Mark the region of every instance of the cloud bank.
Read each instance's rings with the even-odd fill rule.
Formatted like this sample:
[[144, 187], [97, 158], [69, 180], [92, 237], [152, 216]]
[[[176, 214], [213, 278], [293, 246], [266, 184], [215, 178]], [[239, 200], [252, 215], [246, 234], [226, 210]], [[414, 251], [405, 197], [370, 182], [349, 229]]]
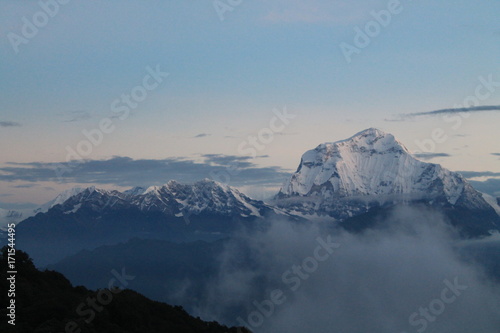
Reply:
[[[457, 250], [455, 237], [439, 214], [432, 212], [406, 208], [398, 211], [380, 228], [356, 235], [330, 229], [331, 241], [339, 245], [330, 255], [325, 257], [326, 251], [316, 252], [319, 236], [326, 240], [327, 231], [320, 226], [300, 226], [274, 220], [269, 231], [253, 234], [245, 234], [228, 246], [222, 258], [220, 275], [210, 284], [211, 299], [207, 306], [198, 310], [198, 315], [222, 319], [240, 324], [244, 321], [254, 332], [271, 333], [317, 332], [322, 333], [348, 332], [395, 333], [408, 332], [445, 332], [464, 333], [477, 332], [494, 333], [500, 326], [500, 289], [478, 264]], [[317, 254], [323, 257], [324, 261], [315, 260]], [[232, 313], [232, 318], [223, 317]]]
[[107, 184], [122, 186], [151, 185], [162, 185], [172, 178], [181, 182], [192, 182], [208, 178], [235, 186], [250, 185], [264, 185], [269, 186], [282, 184], [290, 172], [279, 167], [260, 167], [250, 161], [251, 157], [215, 154], [202, 155], [204, 162], [199, 162], [186, 158], [175, 157], [157, 160], [151, 159], [133, 159], [129, 157], [115, 157], [105, 160], [84, 160], [71, 163], [69, 169], [61, 173], [62, 167], [66, 164], [37, 162], [23, 163], [8, 162], [0, 168], [0, 181], [11, 182], [15, 181], [34, 182], [44, 181], [70, 183]]

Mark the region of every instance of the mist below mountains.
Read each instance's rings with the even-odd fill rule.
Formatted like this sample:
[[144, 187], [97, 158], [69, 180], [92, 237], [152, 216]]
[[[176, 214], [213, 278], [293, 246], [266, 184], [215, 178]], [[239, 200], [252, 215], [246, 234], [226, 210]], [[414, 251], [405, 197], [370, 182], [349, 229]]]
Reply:
[[184, 306], [191, 314], [206, 319], [214, 319], [229, 325], [243, 325], [255, 332], [396, 332], [498, 332], [500, 325], [500, 269], [496, 263], [500, 262], [500, 237], [496, 235], [478, 240], [461, 240], [456, 232], [437, 211], [407, 207], [395, 209], [386, 222], [360, 232], [350, 232], [330, 225], [293, 222], [277, 218], [270, 223], [270, 228], [264, 231], [240, 231], [230, 238], [211, 243], [201, 242], [178, 244], [149, 240], [133, 240], [127, 243], [104, 247], [68, 258], [51, 267], [64, 273], [72, 282], [94, 288], [101, 287], [112, 269], [124, 267], [137, 276], [130, 287], [154, 299]]

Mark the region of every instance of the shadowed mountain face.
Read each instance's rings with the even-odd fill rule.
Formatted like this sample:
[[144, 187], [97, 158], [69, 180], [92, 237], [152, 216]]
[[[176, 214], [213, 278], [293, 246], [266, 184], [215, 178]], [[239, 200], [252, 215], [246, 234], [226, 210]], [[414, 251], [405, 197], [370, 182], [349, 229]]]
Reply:
[[464, 236], [486, 235], [491, 230], [500, 230], [500, 218], [491, 205], [460, 174], [452, 172], [438, 165], [421, 161], [411, 155], [404, 145], [390, 134], [372, 128], [361, 132], [346, 140], [322, 144], [304, 154], [297, 170], [284, 185], [276, 197], [274, 204], [293, 213], [309, 218], [320, 216], [332, 217], [347, 226], [352, 218], [359, 217], [356, 221], [356, 228], [363, 226], [357, 220], [370, 219], [383, 208], [401, 204], [410, 205], [416, 204], [434, 207], [444, 211], [451, 223], [461, 229]]
[[[134, 291], [115, 288], [96, 291], [89, 290], [83, 287], [73, 287], [63, 275], [54, 271], [40, 271], [35, 268], [30, 258], [23, 251], [17, 251], [16, 256], [17, 277], [16, 284], [16, 315], [16, 325], [12, 326], [3, 319], [0, 324], [0, 331], [5, 332], [31, 333], [54, 332], [76, 332], [95, 333], [110, 332], [133, 333], [154, 332], [203, 333], [231, 333], [250, 332], [245, 329], [240, 328], [229, 328], [214, 322], [206, 322], [190, 316], [180, 307], [152, 301]], [[0, 314], [5, 318], [7, 313], [6, 304], [8, 295], [1, 293], [2, 307]], [[4, 291], [8, 289], [6, 275], [3, 270], [0, 276], [0, 285]], [[6, 248], [3, 248], [0, 260], [2, 266], [6, 268]], [[124, 281], [135, 278], [126, 274], [121, 276]], [[118, 288], [120, 277], [113, 280]]]

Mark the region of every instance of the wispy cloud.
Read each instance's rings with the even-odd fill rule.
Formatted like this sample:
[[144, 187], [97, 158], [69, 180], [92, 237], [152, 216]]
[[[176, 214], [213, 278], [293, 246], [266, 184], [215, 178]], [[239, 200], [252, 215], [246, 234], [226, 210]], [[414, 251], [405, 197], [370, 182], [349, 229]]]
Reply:
[[445, 114], [468, 113], [477, 112], [496, 111], [500, 111], [500, 105], [487, 105], [485, 106], [478, 106], [463, 108], [455, 108], [441, 109], [433, 111], [404, 114], [400, 114], [397, 119], [386, 119], [386, 121], [401, 121], [415, 117], [422, 116], [432, 116]]
[[204, 157], [206, 163], [213, 164], [221, 166], [233, 166], [243, 168], [250, 167], [254, 164], [248, 161], [252, 159], [252, 157], [248, 156], [225, 155], [221, 154], [205, 154], [201, 156]]
[[401, 118], [385, 118], [384, 121], [389, 122], [402, 122], [406, 120], [407, 119], [404, 119], [400, 117]]
[[76, 111], [72, 111], [66, 114], [64, 122], [75, 122], [87, 120], [92, 118], [91, 112], [80, 110]]
[[211, 134], [207, 133], [201, 133], [199, 134], [194, 136], [193, 138], [201, 138], [211, 136]]
[[34, 183], [30, 183], [28, 184], [23, 184], [12, 186], [10, 187], [15, 188], [31, 188], [39, 186], [38, 184]]
[[23, 126], [20, 123], [11, 121], [0, 121], [0, 127], [18, 127]]
[[500, 177], [500, 172], [484, 171], [479, 172], [477, 171], [457, 171], [465, 177], [468, 178], [488, 177]]
[[449, 157], [452, 155], [445, 153], [417, 153], [419, 154], [414, 154], [415, 157], [425, 160], [430, 160], [435, 158], [444, 157]]

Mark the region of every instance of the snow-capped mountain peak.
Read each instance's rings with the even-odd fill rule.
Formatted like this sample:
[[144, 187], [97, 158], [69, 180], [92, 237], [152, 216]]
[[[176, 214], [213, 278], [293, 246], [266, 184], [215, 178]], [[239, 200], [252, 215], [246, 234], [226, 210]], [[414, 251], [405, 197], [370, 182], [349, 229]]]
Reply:
[[147, 188], [140, 186], [136, 186], [132, 188], [123, 192], [125, 194], [134, 196], [142, 194], [147, 190]]
[[411, 190], [413, 186], [405, 176], [411, 174], [414, 168], [422, 167], [409, 153], [408, 149], [391, 135], [377, 129], [370, 128], [355, 135], [348, 139], [334, 142], [321, 144], [314, 149], [304, 153], [296, 173], [292, 177], [282, 188], [281, 195], [307, 195], [317, 186], [329, 182], [333, 188], [332, 195], [341, 197], [359, 195], [375, 195], [395, 193]]
[[386, 133], [381, 130], [374, 128], [370, 128], [357, 133], [351, 137], [347, 139], [341, 140], [331, 143], [326, 143], [322, 145], [333, 147], [354, 146], [358, 146], [360, 150], [364, 149], [374, 149], [380, 152], [388, 151], [391, 152], [401, 150], [405, 152], [409, 153], [408, 149], [390, 133]]
[[460, 174], [452, 172], [438, 165], [421, 161], [412, 156], [406, 147], [392, 135], [371, 127], [347, 139], [330, 143], [324, 143], [304, 153], [297, 171], [286, 181], [276, 198], [277, 205], [312, 214], [318, 211], [341, 219], [365, 212], [374, 206], [397, 202], [423, 201], [453, 205], [462, 205], [472, 209], [484, 209], [491, 208], [482, 197]]
[[147, 188], [142, 194], [143, 195], [151, 194], [156, 195], [160, 195], [160, 192], [162, 188], [162, 186], [151, 186]]

